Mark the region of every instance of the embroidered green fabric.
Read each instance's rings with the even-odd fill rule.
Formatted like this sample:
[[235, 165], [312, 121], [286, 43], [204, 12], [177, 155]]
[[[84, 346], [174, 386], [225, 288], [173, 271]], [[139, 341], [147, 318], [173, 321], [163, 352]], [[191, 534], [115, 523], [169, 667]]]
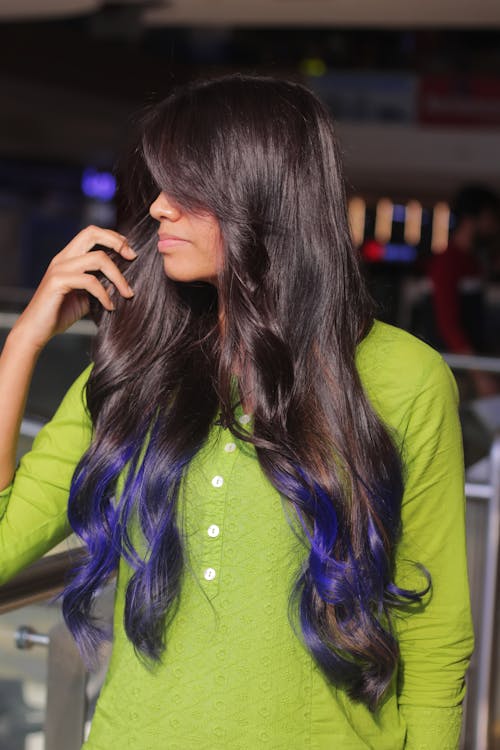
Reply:
[[[423, 577], [407, 560], [423, 562], [433, 576], [433, 595], [422, 610], [394, 619], [401, 650], [400, 666], [384, 702], [376, 715], [327, 683], [287, 621], [287, 599], [292, 577], [306, 554], [284, 517], [289, 503], [272, 487], [262, 472], [253, 447], [215, 423], [205, 445], [191, 463], [181, 489], [180, 507], [188, 541], [189, 558], [178, 609], [169, 627], [164, 663], [152, 673], [142, 667], [123, 629], [124, 592], [130, 570], [121, 559], [115, 598], [113, 647], [109, 666], [83, 750], [161, 750], [334, 750], [402, 750], [458, 750], [466, 672], [474, 643], [466, 562], [464, 472], [456, 380], [441, 355], [407, 332], [377, 320], [358, 348], [356, 362], [363, 385], [374, 407], [400, 441], [408, 472], [402, 510], [403, 535], [396, 555], [396, 583], [421, 587]], [[22, 457], [11, 484], [0, 492], [0, 584], [71, 535], [66, 513], [72, 471], [92, 438], [83, 389], [92, 364], [71, 385], [52, 419], [39, 432], [30, 451]], [[252, 415], [244, 415], [240, 406], [235, 410], [241, 424], [252, 430]]]

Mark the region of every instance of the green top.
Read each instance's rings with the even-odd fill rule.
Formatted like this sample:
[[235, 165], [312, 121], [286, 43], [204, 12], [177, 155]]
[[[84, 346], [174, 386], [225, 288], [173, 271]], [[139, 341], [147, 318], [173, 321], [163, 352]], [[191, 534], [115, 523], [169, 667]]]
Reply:
[[[357, 350], [357, 366], [367, 394], [380, 416], [403, 439], [408, 475], [402, 509], [403, 536], [397, 551], [396, 583], [421, 588], [423, 576], [404, 560], [421, 561], [433, 575], [434, 594], [424, 609], [395, 619], [402, 659], [386, 699], [376, 715], [327, 682], [287, 620], [288, 587], [306, 552], [285, 519], [286, 501], [263, 474], [253, 446], [233, 436], [230, 431], [214, 424], [205, 445], [189, 465], [180, 500], [187, 530], [189, 562], [178, 609], [169, 627], [165, 664], [151, 672], [139, 662], [123, 628], [124, 591], [131, 570], [121, 558], [115, 596], [113, 649], [84, 750], [107, 750], [111, 747], [134, 750], [266, 750], [401, 750], [457, 750], [467, 669], [474, 643], [466, 560], [464, 468], [456, 381], [441, 355], [421, 340], [400, 329], [377, 320]], [[0, 584], [71, 534], [66, 512], [70, 482], [76, 463], [91, 441], [91, 426], [81, 393], [93, 365], [89, 365], [70, 387], [55, 414], [36, 436], [31, 450], [22, 457], [12, 483], [0, 493]], [[235, 414], [251, 431], [254, 415], [244, 415], [240, 404]]]

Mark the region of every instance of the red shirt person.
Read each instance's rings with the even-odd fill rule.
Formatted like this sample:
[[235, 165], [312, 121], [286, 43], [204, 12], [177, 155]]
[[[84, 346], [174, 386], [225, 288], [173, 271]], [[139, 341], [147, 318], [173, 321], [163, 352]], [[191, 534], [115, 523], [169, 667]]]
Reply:
[[[431, 258], [428, 271], [433, 287], [433, 302], [436, 328], [446, 350], [458, 354], [481, 354], [483, 349], [482, 334], [482, 270], [477, 251], [492, 239], [499, 230], [500, 222], [500, 200], [494, 192], [481, 185], [468, 185], [458, 191], [452, 203], [452, 213], [455, 223], [447, 248], [444, 252], [436, 254]], [[499, 391], [495, 379], [483, 372], [473, 370], [472, 375], [480, 396]]]
[[[464, 305], [464, 297], [480, 295], [483, 286], [482, 277], [482, 268], [476, 255], [465, 249], [452, 237], [445, 251], [434, 255], [430, 261], [429, 273], [433, 286], [433, 297], [434, 311], [437, 329], [447, 351], [455, 353], [471, 353], [479, 348], [480, 331], [475, 331], [476, 336], [469, 330], [474, 321], [467, 317], [467, 305]], [[479, 324], [478, 315], [475, 322]]]

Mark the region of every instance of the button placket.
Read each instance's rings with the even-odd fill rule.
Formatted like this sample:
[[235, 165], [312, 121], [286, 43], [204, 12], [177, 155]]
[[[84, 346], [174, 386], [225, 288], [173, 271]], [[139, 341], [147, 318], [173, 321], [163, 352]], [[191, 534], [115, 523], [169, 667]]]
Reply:
[[213, 473], [206, 474], [206, 501], [204, 517], [204, 543], [200, 574], [201, 584], [208, 598], [212, 599], [218, 594], [221, 575], [222, 551], [224, 532], [224, 520], [229, 482], [238, 454], [237, 447], [230, 430], [221, 428], [217, 438], [217, 446], [210, 458], [210, 468]]

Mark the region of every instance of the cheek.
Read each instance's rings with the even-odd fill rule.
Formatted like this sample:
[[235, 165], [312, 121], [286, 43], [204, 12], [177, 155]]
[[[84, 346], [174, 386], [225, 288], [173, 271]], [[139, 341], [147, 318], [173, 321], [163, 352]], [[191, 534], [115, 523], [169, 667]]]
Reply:
[[213, 228], [211, 240], [212, 255], [214, 262], [218, 265], [222, 265], [223, 255], [224, 255], [223, 244], [223, 240], [221, 235], [220, 228], [217, 226]]
[[212, 255], [213, 261], [218, 267], [222, 267], [224, 251], [223, 253], [223, 244], [219, 234], [218, 234], [213, 243], [212, 248]]
[[215, 237], [210, 234], [198, 234], [196, 241], [187, 247], [185, 252], [186, 260], [193, 264], [207, 268], [212, 267], [216, 264], [218, 255], [218, 244]]
[[200, 262], [204, 262], [213, 268], [219, 265], [222, 261], [223, 250], [222, 249], [222, 239], [218, 226], [211, 222], [198, 233], [199, 242], [197, 243], [197, 247]]

